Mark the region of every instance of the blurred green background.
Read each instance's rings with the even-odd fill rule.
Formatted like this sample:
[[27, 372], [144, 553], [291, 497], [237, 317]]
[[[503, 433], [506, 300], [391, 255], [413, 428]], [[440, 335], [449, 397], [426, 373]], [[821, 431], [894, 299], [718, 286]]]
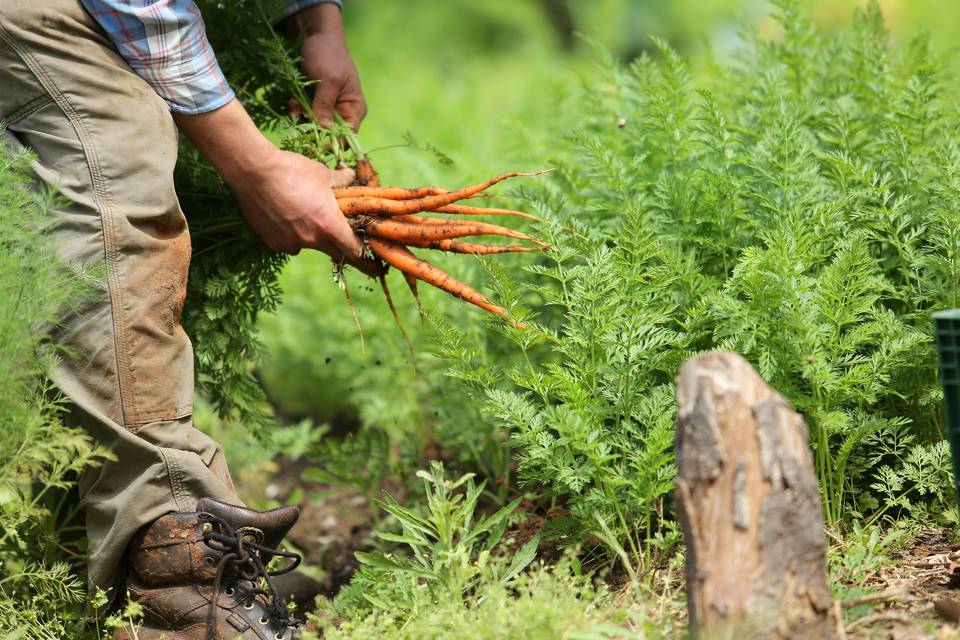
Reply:
[[[408, 131], [423, 142], [435, 143], [461, 166], [439, 174], [459, 178], [480, 161], [494, 169], [503, 165], [495, 160], [524, 143], [524, 132], [542, 132], [555, 122], [558, 97], [576, 82], [577, 75], [589, 73], [593, 53], [573, 32], [581, 32], [608, 48], [615, 56], [628, 60], [651, 48], [650, 35], [662, 37], [687, 55], [697, 56], [706, 43], [721, 55], [734, 49], [743, 28], [757, 30], [763, 37], [775, 37], [775, 25], [768, 16], [773, 5], [766, 0], [478, 0], [384, 2], [375, 0], [346, 0], [345, 16], [350, 44], [371, 109], [362, 134], [369, 148], [397, 144]], [[960, 5], [940, 0], [883, 0], [879, 2], [895, 40], [909, 39], [921, 29], [929, 29], [941, 51], [960, 43]], [[427, 155], [385, 151], [374, 155], [378, 166], [390, 181], [422, 182], [436, 171]], [[798, 5], [828, 30], [848, 23], [852, 12], [866, 3], [862, 0], [802, 0]]]
[[[650, 35], [663, 37], [689, 59], [696, 60], [708, 50], [719, 56], [732, 56], [744, 29], [770, 39], [777, 36], [772, 3], [761, 0], [410, 0], [344, 0], [349, 45], [359, 70], [370, 109], [360, 136], [385, 184], [455, 187], [507, 171], [549, 167], [556, 140], [576, 128], [582, 107], [570, 108], [582, 82], [597, 82], [597, 51], [572, 33], [581, 32], [615, 56], [626, 61], [646, 52], [657, 56]], [[413, 372], [405, 342], [389, 314], [380, 290], [350, 273], [347, 278], [366, 337], [366, 350], [361, 350], [356, 324], [343, 295], [330, 276], [330, 261], [322, 254], [306, 253], [292, 260], [283, 276], [284, 304], [277, 314], [262, 318], [262, 336], [270, 355], [261, 373], [278, 412], [286, 419], [310, 418], [342, 432], [358, 425], [419, 436], [410, 440], [415, 447], [439, 435], [432, 429], [456, 428], [458, 420], [439, 415], [435, 398], [453, 387], [443, 380], [444, 370], [429, 354], [431, 347], [402, 280], [394, 273], [388, 276], [405, 326], [415, 346], [418, 370]], [[960, 7], [941, 0], [881, 0], [893, 40], [904, 42], [926, 28], [940, 50], [950, 51], [960, 39]], [[802, 0], [799, 4], [827, 33], [848, 24], [854, 10], [866, 2], [851, 0]], [[433, 290], [421, 291], [425, 308], [444, 316], [466, 333], [484, 314]], [[484, 272], [478, 258], [438, 256], [436, 263], [483, 290]], [[498, 258], [497, 264], [516, 272], [529, 260], [522, 255]], [[517, 187], [499, 188], [500, 193], [516, 193]], [[453, 161], [446, 165], [433, 148]], [[522, 198], [507, 202], [523, 207]]]

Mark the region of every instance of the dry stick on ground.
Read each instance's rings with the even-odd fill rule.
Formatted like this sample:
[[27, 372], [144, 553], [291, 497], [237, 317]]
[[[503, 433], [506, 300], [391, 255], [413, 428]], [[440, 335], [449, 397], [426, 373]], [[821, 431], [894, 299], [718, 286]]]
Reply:
[[834, 601], [833, 606], [833, 617], [836, 622], [835, 631], [836, 640], [847, 640], [846, 625], [845, 627], [841, 603], [838, 601]]
[[685, 363], [677, 379], [678, 429], [676, 448], [678, 468], [675, 502], [685, 538], [688, 605], [692, 637], [712, 640], [738, 638], [790, 640], [836, 638], [837, 621], [826, 578], [826, 555], [821, 506], [804, 422], [783, 397], [769, 387], [740, 355], [714, 352]]
[[890, 589], [879, 593], [868, 594], [863, 596], [846, 600], [840, 601], [843, 608], [847, 609], [862, 605], [889, 600], [906, 601], [914, 601], [918, 599], [910, 595], [909, 590], [905, 587], [899, 587], [894, 589]]
[[856, 619], [846, 626], [846, 631], [851, 631], [858, 627], [873, 624], [879, 622], [898, 622], [906, 624], [913, 624], [915, 621], [905, 614], [897, 612], [883, 612], [869, 615]]

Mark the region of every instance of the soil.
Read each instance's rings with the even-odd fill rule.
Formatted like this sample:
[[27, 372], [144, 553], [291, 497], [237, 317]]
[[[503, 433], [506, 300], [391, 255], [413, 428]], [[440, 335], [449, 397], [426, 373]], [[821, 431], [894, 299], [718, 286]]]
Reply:
[[280, 458], [277, 462], [278, 472], [267, 489], [270, 496], [282, 502], [287, 502], [294, 489], [300, 489], [303, 499], [297, 503], [301, 510], [301, 517], [286, 538], [303, 556], [303, 564], [322, 570], [320, 582], [323, 596], [333, 597], [352, 577], [358, 566], [354, 552], [372, 549], [374, 516], [371, 506], [364, 496], [350, 489], [334, 488], [324, 484], [304, 480], [300, 474], [310, 465], [304, 461], [291, 461]]
[[533, 503], [522, 503], [518, 508], [518, 512], [526, 512], [526, 517], [517, 524], [506, 531], [503, 537], [505, 547], [504, 552], [509, 555], [514, 553], [537, 536], [540, 536], [538, 547], [538, 557], [546, 562], [558, 559], [562, 553], [563, 548], [562, 541], [550, 533], [549, 529], [550, 525], [570, 516], [570, 512], [566, 508], [560, 507], [551, 508], [543, 512], [538, 511]]
[[349, 581], [359, 566], [354, 555], [356, 551], [367, 550], [372, 547], [372, 513], [369, 505], [364, 497], [349, 490], [328, 491], [318, 503], [306, 502], [301, 505], [302, 513], [300, 520], [288, 535], [288, 540], [304, 553], [304, 563], [321, 568], [324, 572], [323, 580], [324, 595], [332, 597]]
[[838, 630], [838, 638], [910, 640], [960, 638], [956, 627], [960, 619], [960, 548], [950, 530], [930, 529], [919, 533], [906, 548], [890, 554], [892, 562], [869, 577], [863, 586], [875, 593], [836, 604], [846, 615], [844, 628]]

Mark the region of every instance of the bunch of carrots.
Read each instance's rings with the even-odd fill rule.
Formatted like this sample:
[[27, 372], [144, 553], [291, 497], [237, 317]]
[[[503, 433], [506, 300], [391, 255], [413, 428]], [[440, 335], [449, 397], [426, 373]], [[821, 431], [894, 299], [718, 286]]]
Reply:
[[[490, 312], [505, 317], [508, 312], [468, 285], [455, 279], [440, 269], [412, 253], [409, 247], [467, 254], [484, 255], [535, 251], [546, 248], [547, 244], [531, 236], [506, 227], [462, 217], [476, 215], [504, 215], [539, 220], [535, 215], [508, 209], [471, 206], [456, 203], [462, 200], [484, 196], [485, 189], [512, 177], [538, 175], [546, 171], [530, 173], [511, 172], [475, 185], [452, 191], [431, 187], [409, 188], [381, 186], [369, 163], [358, 165], [356, 185], [334, 190], [340, 209], [374, 256], [402, 272], [418, 304], [417, 281], [423, 281]], [[499, 236], [530, 243], [499, 245], [470, 242], [460, 239], [474, 236]], [[392, 312], [397, 314], [382, 274], [380, 281]], [[447, 214], [454, 217], [427, 217], [423, 213]]]

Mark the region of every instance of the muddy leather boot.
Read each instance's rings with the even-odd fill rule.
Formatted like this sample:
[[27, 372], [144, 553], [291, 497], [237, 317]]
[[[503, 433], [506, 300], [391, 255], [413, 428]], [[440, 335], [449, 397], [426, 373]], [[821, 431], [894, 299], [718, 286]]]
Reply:
[[[272, 575], [290, 572], [301, 560], [296, 554], [277, 550], [277, 546], [299, 517], [299, 507], [291, 506], [260, 512], [204, 498], [198, 502], [197, 512], [167, 514], [142, 529], [132, 542], [129, 551], [130, 571], [127, 587], [131, 598], [144, 608], [144, 618], [136, 637], [141, 640], [296, 640], [300, 637], [297, 626], [272, 584]], [[264, 566], [276, 555], [294, 559], [285, 568], [270, 575]], [[115, 640], [134, 640], [127, 629], [116, 633]]]

